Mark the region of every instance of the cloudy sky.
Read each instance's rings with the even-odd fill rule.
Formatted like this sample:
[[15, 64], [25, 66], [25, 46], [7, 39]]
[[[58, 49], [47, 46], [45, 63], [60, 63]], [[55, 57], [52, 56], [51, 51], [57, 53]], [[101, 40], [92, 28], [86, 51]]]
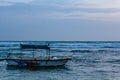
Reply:
[[22, 41], [20, 40], [37, 41], [44, 41], [42, 40], [49, 41], [57, 41], [55, 40], [62, 41], [90, 41], [120, 41], [120, 0], [0, 0], [0, 40], [7, 40], [7, 41], [11, 40]]

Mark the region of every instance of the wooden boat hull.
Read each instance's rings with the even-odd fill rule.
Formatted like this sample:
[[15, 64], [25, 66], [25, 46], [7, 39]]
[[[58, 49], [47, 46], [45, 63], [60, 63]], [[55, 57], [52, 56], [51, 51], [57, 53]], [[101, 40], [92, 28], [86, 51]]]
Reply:
[[7, 59], [8, 65], [11, 66], [29, 66], [27, 67], [32, 66], [42, 66], [40, 67], [44, 66], [46, 67], [55, 66], [64, 66], [68, 61], [69, 60], [71, 59], [69, 58], [65, 58], [67, 59]]

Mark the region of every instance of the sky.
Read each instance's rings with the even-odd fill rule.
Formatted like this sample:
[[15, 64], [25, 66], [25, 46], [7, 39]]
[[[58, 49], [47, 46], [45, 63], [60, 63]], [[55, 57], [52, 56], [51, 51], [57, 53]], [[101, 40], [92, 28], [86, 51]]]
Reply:
[[120, 41], [120, 0], [0, 0], [0, 40], [3, 41]]

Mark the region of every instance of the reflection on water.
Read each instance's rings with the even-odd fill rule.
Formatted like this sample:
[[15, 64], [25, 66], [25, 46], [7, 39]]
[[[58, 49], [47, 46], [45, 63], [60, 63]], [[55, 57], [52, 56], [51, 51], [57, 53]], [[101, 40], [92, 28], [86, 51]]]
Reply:
[[39, 71], [40, 69], [40, 71], [53, 70], [60, 70], [58, 69], [63, 70], [68, 70], [66, 66], [62, 66], [54, 67], [25, 67], [15, 66], [11, 66], [7, 65], [6, 70], [26, 70], [35, 71]]

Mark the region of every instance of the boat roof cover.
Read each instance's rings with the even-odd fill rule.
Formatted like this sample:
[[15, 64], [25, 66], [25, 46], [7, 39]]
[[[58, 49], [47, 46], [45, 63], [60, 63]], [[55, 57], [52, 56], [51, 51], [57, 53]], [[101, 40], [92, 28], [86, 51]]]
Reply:
[[51, 48], [47, 45], [32, 45], [24, 44], [20, 44], [20, 48], [23, 49], [49, 49]]

